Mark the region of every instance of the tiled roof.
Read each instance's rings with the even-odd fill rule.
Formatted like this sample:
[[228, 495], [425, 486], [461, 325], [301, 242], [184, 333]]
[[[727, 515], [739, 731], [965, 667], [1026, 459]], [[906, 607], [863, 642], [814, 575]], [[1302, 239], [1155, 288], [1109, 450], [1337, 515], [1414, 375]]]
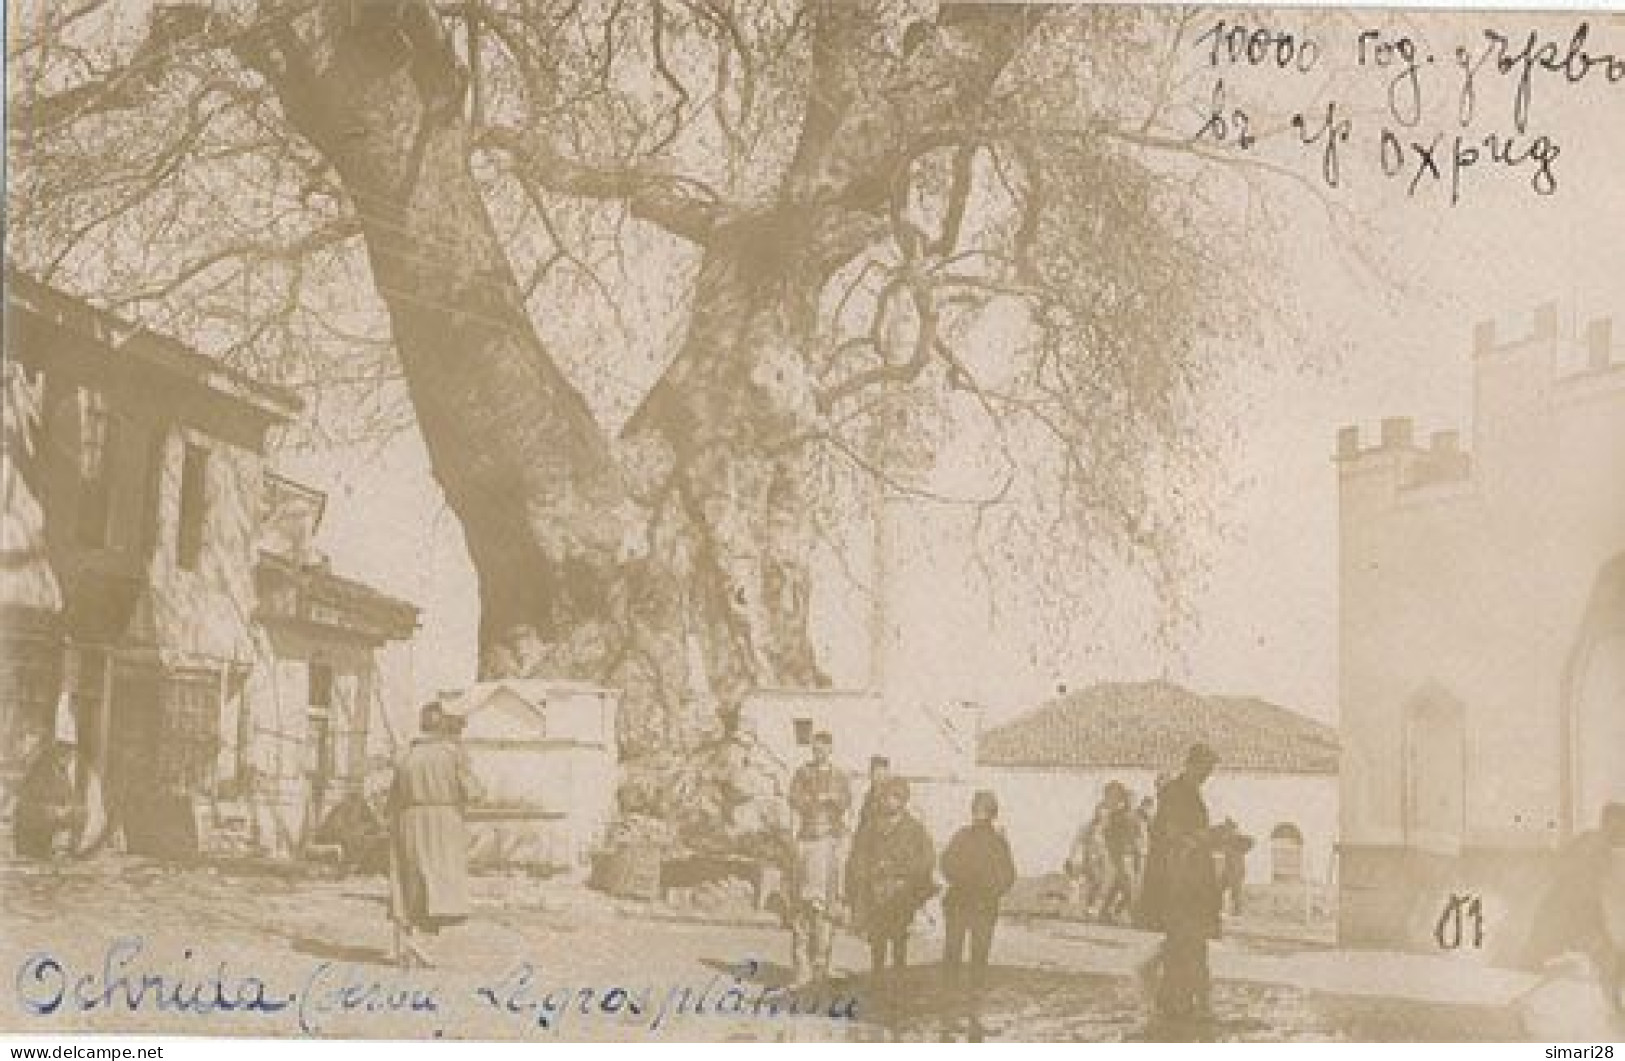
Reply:
[[194, 383], [215, 394], [261, 412], [272, 421], [287, 422], [299, 415], [303, 404], [296, 392], [260, 379], [191, 348], [172, 337], [158, 333], [97, 307], [87, 300], [47, 284], [19, 270], [9, 267], [4, 270], [5, 313], [31, 314], [54, 325], [90, 338], [101, 353], [144, 365], [149, 370]]
[[984, 732], [979, 743], [978, 763], [994, 766], [1178, 769], [1191, 743], [1204, 740], [1218, 752], [1221, 770], [1330, 774], [1338, 770], [1339, 742], [1335, 729], [1291, 710], [1253, 698], [1202, 696], [1167, 681], [1135, 683], [1104, 683], [1064, 695], [1009, 722]]

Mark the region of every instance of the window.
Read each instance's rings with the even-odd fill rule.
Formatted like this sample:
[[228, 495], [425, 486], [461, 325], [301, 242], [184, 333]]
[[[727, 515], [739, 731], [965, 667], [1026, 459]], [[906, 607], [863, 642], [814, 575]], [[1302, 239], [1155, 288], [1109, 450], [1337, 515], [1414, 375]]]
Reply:
[[202, 553], [206, 521], [208, 450], [189, 442], [185, 447], [182, 471], [177, 539], [177, 563], [185, 570], [196, 570]]
[[319, 659], [310, 661], [308, 668], [308, 704], [312, 711], [326, 713], [332, 705], [333, 671], [331, 664]]
[[813, 733], [813, 720], [809, 718], [798, 718], [793, 720], [795, 742], [797, 747], [807, 747], [811, 745]]
[[104, 399], [99, 392], [81, 388], [78, 393], [80, 431], [78, 460], [79, 490], [76, 518], [76, 540], [79, 545], [89, 548], [100, 548], [107, 545], [112, 494], [111, 455], [118, 449], [113, 434], [114, 422], [108, 413]]
[[315, 782], [319, 791], [325, 791], [326, 782], [334, 776], [334, 734], [336, 727], [332, 715], [334, 675], [331, 663], [314, 658], [308, 665], [308, 706], [311, 729], [310, 736], [314, 760], [312, 764]]
[[1303, 879], [1303, 836], [1298, 827], [1292, 822], [1282, 822], [1273, 828], [1270, 835], [1271, 851], [1271, 875], [1274, 882], [1294, 882]]
[[199, 673], [172, 679], [165, 684], [163, 734], [158, 744], [158, 760], [155, 768], [156, 780], [161, 788], [172, 793], [195, 795], [212, 791], [219, 746], [221, 677], [217, 674]]

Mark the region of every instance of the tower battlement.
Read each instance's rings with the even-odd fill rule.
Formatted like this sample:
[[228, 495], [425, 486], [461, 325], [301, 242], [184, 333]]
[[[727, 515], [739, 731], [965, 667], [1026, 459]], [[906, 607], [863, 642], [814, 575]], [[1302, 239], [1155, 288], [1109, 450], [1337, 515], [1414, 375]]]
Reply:
[[1420, 441], [1412, 418], [1400, 416], [1385, 418], [1374, 438], [1367, 438], [1359, 425], [1345, 426], [1337, 434], [1335, 458], [1343, 476], [1387, 473], [1394, 488], [1400, 490], [1469, 480], [1475, 456], [1483, 460], [1487, 445], [1501, 453], [1502, 443], [1485, 441], [1515, 437], [1524, 430], [1540, 430], [1562, 411], [1601, 399], [1609, 409], [1616, 399], [1625, 399], [1625, 348], [1617, 343], [1613, 317], [1601, 316], [1582, 325], [1560, 313], [1556, 301], [1536, 307], [1522, 326], [1504, 327], [1489, 319], [1476, 325], [1473, 334], [1475, 403], [1472, 453], [1463, 445], [1460, 430], [1440, 430]]
[[1532, 349], [1552, 354], [1549, 371], [1556, 377], [1606, 371], [1625, 366], [1625, 351], [1617, 345], [1614, 319], [1610, 316], [1594, 318], [1581, 327], [1575, 319], [1563, 317], [1556, 302], [1548, 302], [1535, 308], [1526, 327], [1506, 331], [1494, 320], [1484, 320], [1475, 325], [1473, 335], [1473, 351], [1482, 371], [1486, 361]]
[[1466, 480], [1471, 472], [1471, 456], [1462, 447], [1460, 431], [1454, 429], [1433, 431], [1424, 444], [1418, 442], [1413, 420], [1408, 417], [1391, 417], [1383, 420], [1378, 435], [1371, 445], [1363, 444], [1361, 428], [1357, 425], [1343, 427], [1338, 433], [1335, 460], [1349, 472], [1366, 463], [1377, 463], [1398, 469], [1402, 486], [1415, 486]]

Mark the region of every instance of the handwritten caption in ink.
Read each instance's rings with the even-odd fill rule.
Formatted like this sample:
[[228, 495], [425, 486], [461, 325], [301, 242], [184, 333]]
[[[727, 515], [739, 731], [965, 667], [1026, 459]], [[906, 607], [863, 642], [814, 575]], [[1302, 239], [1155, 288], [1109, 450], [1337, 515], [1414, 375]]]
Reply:
[[[1370, 167], [1412, 199], [1439, 193], [1454, 207], [1467, 195], [1475, 172], [1497, 171], [1517, 177], [1537, 196], [1553, 196], [1562, 185], [1560, 161], [1566, 146], [1537, 119], [1537, 111], [1561, 106], [1563, 90], [1587, 84], [1625, 88], [1625, 57], [1597, 47], [1588, 21], [1558, 36], [1484, 29], [1481, 38], [1436, 50], [1419, 37], [1378, 29], [1361, 29], [1335, 40], [1219, 18], [1194, 39], [1197, 62], [1218, 72], [1189, 139], [1197, 145], [1258, 154], [1280, 142], [1308, 157], [1319, 182], [1334, 190], [1346, 184], [1352, 165]], [[1265, 123], [1236, 87], [1235, 77], [1268, 74], [1320, 97], [1338, 54], [1358, 79], [1375, 80], [1376, 106], [1359, 107], [1336, 95], [1293, 112], [1266, 145]]]
[[75, 1019], [98, 1013], [129, 1013], [260, 1021], [304, 1035], [320, 1035], [347, 1028], [354, 1021], [396, 1023], [408, 1036], [441, 1036], [446, 1026], [470, 1022], [483, 1029], [494, 1020], [521, 1035], [554, 1034], [609, 1023], [631, 1035], [660, 1036], [682, 1023], [698, 1020], [788, 1021], [801, 1019], [845, 1023], [859, 1020], [857, 997], [836, 987], [797, 988], [773, 984], [758, 960], [745, 960], [694, 983], [585, 983], [549, 974], [524, 961], [494, 977], [441, 978], [430, 972], [397, 973], [359, 964], [323, 961], [299, 970], [265, 970], [185, 947], [178, 959], [154, 956], [139, 936], [113, 940], [98, 960], [82, 967], [49, 951], [34, 952], [17, 967], [13, 983], [15, 1008], [30, 1017]]

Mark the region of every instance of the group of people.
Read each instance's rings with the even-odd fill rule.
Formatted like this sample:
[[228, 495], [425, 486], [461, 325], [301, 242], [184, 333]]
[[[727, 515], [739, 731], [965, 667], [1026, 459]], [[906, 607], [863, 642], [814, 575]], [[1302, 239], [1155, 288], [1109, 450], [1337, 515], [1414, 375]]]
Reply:
[[[1107, 924], [1138, 924], [1140, 901], [1151, 832], [1158, 800], [1149, 794], [1137, 800], [1131, 789], [1118, 779], [1107, 782], [1091, 816], [1078, 831], [1070, 847], [1064, 866], [1069, 904], [1081, 910], [1085, 919]], [[1227, 818], [1217, 826], [1211, 845], [1223, 910], [1239, 916], [1244, 908], [1247, 853], [1256, 845], [1253, 838], [1243, 833], [1233, 819]], [[1165, 774], [1157, 779], [1158, 790], [1170, 780]]]
[[[812, 736], [810, 759], [793, 774], [787, 800], [795, 828], [786, 881], [796, 983], [813, 984], [828, 978], [836, 926], [845, 922], [868, 942], [873, 972], [881, 980], [907, 965], [910, 930], [921, 908], [939, 893], [937, 874], [946, 882], [944, 966], [956, 984], [968, 962], [972, 987], [984, 985], [1000, 906], [1017, 878], [1010, 846], [998, 822], [999, 804], [993, 791], [976, 791], [968, 818], [939, 856], [929, 831], [910, 805], [911, 788], [882, 755], [871, 759], [868, 789], [854, 815], [851, 783], [833, 761], [833, 737], [823, 730]], [[1136, 801], [1126, 785], [1111, 781], [1069, 855], [1067, 870], [1086, 909], [1105, 922], [1126, 919], [1162, 935], [1159, 947], [1137, 970], [1157, 1015], [1177, 1019], [1208, 1015], [1212, 1006], [1207, 944], [1220, 936], [1224, 903], [1238, 913], [1244, 857], [1252, 842], [1228, 819], [1213, 825], [1201, 790], [1219, 761], [1210, 746], [1191, 745], [1179, 774], [1159, 781], [1156, 796]], [[466, 809], [484, 796], [461, 738], [462, 720], [432, 702], [420, 711], [420, 734], [394, 766], [380, 823], [372, 812], [329, 816], [347, 860], [388, 868], [396, 959], [404, 966], [430, 966], [429, 938], [470, 916]], [[1604, 807], [1600, 825], [1561, 851], [1555, 883], [1536, 916], [1536, 959], [1579, 948], [1589, 954], [1612, 1006], [1625, 1005], [1625, 804]], [[45, 858], [75, 826], [70, 747], [40, 753], [19, 791], [14, 823], [18, 853]]]
[[[799, 985], [828, 979], [835, 931], [843, 919], [869, 944], [872, 972], [881, 983], [907, 965], [910, 930], [919, 912], [945, 881], [943, 966], [956, 985], [968, 965], [972, 988], [984, 986], [1000, 905], [1017, 879], [1011, 848], [998, 822], [999, 806], [993, 791], [975, 792], [968, 819], [939, 855], [926, 826], [912, 808], [910, 786], [882, 755], [871, 758], [867, 791], [855, 811], [850, 781], [833, 762], [833, 736], [823, 731], [813, 734], [810, 759], [794, 773], [787, 795], [795, 832], [787, 879], [794, 976]], [[1243, 877], [1237, 869], [1251, 843], [1229, 818], [1213, 824], [1202, 791], [1219, 760], [1208, 744], [1191, 745], [1180, 773], [1159, 783], [1156, 796], [1135, 802], [1126, 785], [1110, 782], [1089, 827], [1104, 855], [1088, 901], [1105, 920], [1128, 916], [1163, 938], [1137, 971], [1157, 1017], [1179, 1020], [1211, 1015], [1210, 941], [1220, 938], [1225, 903], [1234, 911]], [[397, 957], [405, 965], [429, 965], [424, 939], [469, 916], [465, 808], [483, 797], [460, 739], [461, 721], [432, 703], [421, 714], [422, 734], [397, 764], [389, 792], [391, 914], [397, 928]], [[1590, 954], [1611, 1004], [1620, 1008], [1625, 969], [1625, 888], [1625, 806], [1610, 804], [1599, 827], [1566, 848], [1555, 888], [1536, 921], [1550, 926], [1543, 942], [1553, 951], [1580, 947]]]
[[[882, 984], [907, 965], [910, 930], [922, 907], [939, 893], [938, 873], [947, 886], [942, 902], [946, 933], [942, 962], [952, 983], [959, 984], [968, 963], [970, 986], [985, 985], [999, 907], [1017, 879], [1011, 848], [998, 822], [998, 800], [988, 789], [973, 794], [968, 822], [956, 831], [939, 858], [930, 831], [912, 808], [910, 786], [882, 755], [871, 758], [867, 791], [855, 809], [851, 783], [833, 761], [833, 736], [824, 730], [812, 735], [810, 760], [796, 770], [787, 795], [795, 833], [786, 882], [795, 982], [813, 985], [828, 978], [836, 926], [845, 923], [868, 942], [873, 974]], [[1163, 938], [1137, 971], [1157, 1017], [1179, 1020], [1211, 1015], [1210, 941], [1220, 938], [1224, 905], [1236, 912], [1242, 876], [1238, 867], [1252, 843], [1229, 818], [1213, 824], [1202, 790], [1219, 761], [1209, 745], [1191, 745], [1179, 774], [1159, 781], [1156, 795], [1136, 802], [1125, 784], [1110, 782], [1086, 831], [1097, 869], [1077, 874], [1088, 889], [1087, 903], [1102, 920], [1129, 918]], [[421, 712], [422, 734], [397, 765], [389, 792], [391, 911], [397, 930], [397, 955], [404, 965], [428, 965], [425, 938], [469, 916], [464, 808], [482, 795], [460, 739], [460, 721], [432, 703]], [[1538, 921], [1551, 926], [1543, 942], [1553, 951], [1581, 946], [1591, 955], [1612, 1005], [1620, 1006], [1625, 969], [1625, 888], [1625, 806], [1610, 804], [1599, 829], [1578, 838], [1563, 854], [1563, 869]]]
[[[869, 785], [849, 841], [847, 823], [853, 802], [849, 781], [833, 761], [833, 736], [821, 731], [812, 737], [810, 760], [796, 771], [788, 795], [797, 826], [789, 889], [794, 973], [798, 984], [827, 978], [835, 929], [843, 911], [850, 911], [850, 925], [869, 942], [872, 972], [880, 980], [907, 965], [909, 929], [922, 906], [937, 893], [936, 872], [948, 883], [942, 903], [947, 937], [942, 960], [951, 979], [959, 981], [968, 948], [971, 986], [984, 984], [1000, 904], [1017, 879], [1010, 846], [998, 824], [998, 801], [993, 791], [981, 790], [972, 797], [969, 823], [957, 831], [938, 860], [928, 829], [910, 809], [908, 781], [893, 775], [884, 756], [871, 759]], [[1125, 785], [1111, 782], [1087, 831], [1103, 857], [1091, 880], [1088, 904], [1106, 918], [1127, 917], [1131, 908], [1142, 925], [1164, 934], [1160, 947], [1139, 971], [1159, 1015], [1176, 1018], [1202, 1015], [1210, 1009], [1209, 941], [1219, 936], [1225, 855], [1239, 835], [1233, 822], [1211, 823], [1201, 791], [1218, 758], [1205, 743], [1190, 748], [1182, 771], [1161, 785], [1156, 798], [1135, 803]]]
[[1088, 821], [1079, 830], [1072, 843], [1064, 866], [1070, 904], [1082, 908], [1085, 918], [1110, 923], [1130, 920], [1143, 873], [1146, 843], [1154, 811], [1154, 800], [1149, 796], [1137, 802], [1128, 787], [1116, 779], [1108, 782]]
[[817, 983], [828, 978], [836, 925], [848, 911], [853, 929], [869, 943], [872, 971], [878, 980], [907, 966], [910, 928], [921, 908], [938, 893], [937, 869], [948, 885], [942, 902], [947, 936], [943, 959], [956, 980], [965, 963], [967, 943], [972, 984], [981, 984], [985, 978], [1000, 903], [1017, 878], [1009, 844], [997, 825], [998, 803], [992, 791], [977, 791], [971, 801], [969, 823], [955, 833], [939, 859], [930, 832], [910, 807], [911, 788], [905, 778], [892, 775], [890, 762], [881, 755], [870, 760], [869, 786], [848, 836], [853, 794], [845, 774], [833, 764], [833, 736], [822, 730], [811, 737], [811, 759], [797, 770], [790, 785], [789, 802], [795, 821], [794, 849], [788, 876], [788, 915], [796, 983]]

